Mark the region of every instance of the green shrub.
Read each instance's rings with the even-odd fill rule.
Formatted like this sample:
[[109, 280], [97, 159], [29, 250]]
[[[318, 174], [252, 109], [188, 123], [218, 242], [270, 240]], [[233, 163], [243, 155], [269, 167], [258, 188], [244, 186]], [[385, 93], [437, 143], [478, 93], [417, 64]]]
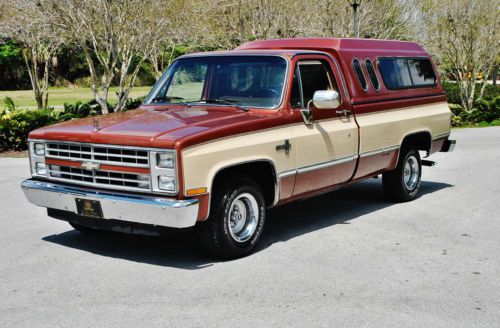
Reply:
[[457, 127], [462, 126], [464, 123], [465, 119], [464, 114], [467, 114], [463, 109], [461, 105], [452, 103], [449, 103], [449, 107], [452, 113], [452, 117], [451, 122], [452, 126]]
[[456, 83], [452, 83], [444, 81], [442, 82], [449, 103], [452, 104], [460, 104], [461, 100], [459, 95], [458, 84]]
[[146, 97], [137, 97], [139, 98], [131, 99], [132, 98], [127, 99], [127, 102], [125, 106], [124, 111], [132, 110], [138, 108], [143, 102], [145, 98]]
[[43, 110], [18, 110], [8, 113], [4, 113], [0, 118], [0, 150], [26, 150], [28, 137], [29, 132], [40, 127], [59, 122], [61, 120], [60, 116], [60, 112], [53, 109], [47, 109]]
[[8, 97], [5, 97], [3, 101], [5, 108], [6, 111], [14, 111], [16, 108], [15, 104], [12, 98]]
[[[458, 84], [444, 81], [443, 86], [449, 103], [460, 104], [461, 102]], [[495, 98], [500, 96], [500, 87], [493, 85], [487, 85], [483, 94], [483, 99], [489, 101], [493, 100]], [[479, 97], [480, 91], [482, 86], [478, 84], [475, 89], [475, 98]]]
[[92, 86], [93, 82], [92, 78], [89, 76], [87, 77], [82, 77], [75, 79], [73, 84], [81, 88], [89, 88]]
[[500, 119], [496, 119], [498, 120], [495, 120], [489, 123], [491, 124], [488, 125], [493, 126], [500, 126]]
[[[500, 97], [500, 86], [498, 85], [487, 85], [483, 94], [483, 99], [489, 100], [490, 101], [495, 99], [496, 98]], [[479, 89], [478, 92], [479, 94]]]
[[452, 119], [452, 126], [465, 126], [469, 125], [486, 126], [490, 125], [494, 122], [500, 120], [500, 96], [497, 96], [496, 98], [489, 100], [482, 99], [477, 101], [475, 105], [474, 110], [470, 112], [465, 111], [460, 105], [456, 104], [450, 104], [449, 107], [453, 114]]
[[135, 80], [134, 86], [150, 86], [155, 84], [156, 82], [156, 78], [153, 70], [149, 63], [145, 62], [143, 62]]
[[[88, 101], [90, 102], [83, 103], [79, 101], [74, 104], [69, 104], [65, 103], [62, 112], [62, 116], [63, 120], [67, 120], [77, 118], [81, 118], [89, 116], [93, 116], [102, 114], [101, 106], [94, 100]], [[112, 106], [108, 104], [108, 108], [112, 108]]]
[[497, 119], [500, 119], [500, 97], [496, 97], [490, 101], [482, 99], [477, 102], [474, 109], [469, 116], [469, 121], [476, 123], [482, 121], [491, 122]]
[[[14, 106], [6, 110], [0, 110], [0, 151], [11, 150], [25, 150], [27, 147], [28, 134], [33, 130], [45, 126], [63, 121], [102, 114], [101, 107], [93, 100], [85, 103], [79, 102], [72, 104], [64, 104], [63, 110], [56, 110], [52, 108], [41, 110], [16, 110]], [[129, 110], [137, 108], [142, 102], [144, 97], [134, 99], [128, 99], [125, 110]], [[111, 110], [112, 105], [108, 105]]]
[[452, 126], [455, 127], [459, 127], [463, 125], [463, 121], [461, 117], [459, 116], [457, 116], [453, 115], [451, 121]]

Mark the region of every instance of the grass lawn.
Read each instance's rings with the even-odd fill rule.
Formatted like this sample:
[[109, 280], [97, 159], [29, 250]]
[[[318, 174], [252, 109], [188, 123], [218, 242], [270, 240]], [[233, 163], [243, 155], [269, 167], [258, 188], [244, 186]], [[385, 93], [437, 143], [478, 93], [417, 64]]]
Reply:
[[[78, 101], [85, 102], [94, 99], [90, 88], [49, 88], [49, 107], [62, 107], [64, 103], [74, 103]], [[3, 100], [6, 96], [12, 98], [17, 108], [36, 108], [36, 103], [32, 90], [27, 90], [5, 91], [1, 90], [0, 93], [0, 107], [3, 107]], [[151, 88], [152, 87], [134, 87], [131, 92], [130, 97], [135, 98], [147, 95]], [[116, 98], [115, 93], [118, 89], [113, 87], [110, 91], [109, 99], [108, 101], [112, 104], [116, 103]]]

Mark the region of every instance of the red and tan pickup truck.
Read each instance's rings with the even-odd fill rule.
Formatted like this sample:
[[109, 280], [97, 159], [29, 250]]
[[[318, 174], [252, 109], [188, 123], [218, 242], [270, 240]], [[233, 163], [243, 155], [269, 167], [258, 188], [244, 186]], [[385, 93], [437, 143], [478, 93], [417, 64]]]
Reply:
[[420, 154], [427, 156], [435, 152], [452, 150], [455, 142], [449, 139], [451, 115], [441, 83], [429, 54], [418, 44], [408, 42], [354, 39], [313, 38], [255, 41], [247, 43], [232, 51], [191, 54], [178, 58], [167, 70], [137, 110], [70, 121], [31, 131], [29, 144], [32, 178], [22, 182], [22, 188], [30, 203], [47, 208], [49, 216], [67, 221], [78, 231], [111, 230], [132, 233], [156, 233], [164, 227], [183, 228], [194, 227], [205, 250], [221, 258], [235, 258], [251, 251], [261, 236], [268, 208], [329, 191], [381, 174], [385, 193], [392, 201], [408, 201], [415, 198], [419, 189], [422, 164], [433, 163], [421, 160]]

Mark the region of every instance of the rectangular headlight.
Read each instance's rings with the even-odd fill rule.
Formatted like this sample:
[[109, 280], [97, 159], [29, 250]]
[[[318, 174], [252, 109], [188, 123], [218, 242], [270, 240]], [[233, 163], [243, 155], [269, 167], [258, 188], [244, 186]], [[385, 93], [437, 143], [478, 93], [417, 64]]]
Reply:
[[166, 168], [173, 169], [175, 165], [175, 157], [174, 153], [157, 153], [156, 159], [157, 167], [162, 168]]
[[43, 143], [34, 143], [34, 154], [37, 156], [44, 156], [45, 154], [45, 144]]
[[177, 172], [176, 170], [177, 166], [177, 155], [174, 149], [167, 149], [163, 150], [159, 149], [150, 152], [150, 165], [151, 175], [150, 186], [152, 191], [156, 192], [167, 193], [172, 195], [177, 192], [178, 185]]
[[169, 191], [175, 191], [175, 177], [161, 175], [159, 176], [158, 177], [158, 188], [162, 190]]

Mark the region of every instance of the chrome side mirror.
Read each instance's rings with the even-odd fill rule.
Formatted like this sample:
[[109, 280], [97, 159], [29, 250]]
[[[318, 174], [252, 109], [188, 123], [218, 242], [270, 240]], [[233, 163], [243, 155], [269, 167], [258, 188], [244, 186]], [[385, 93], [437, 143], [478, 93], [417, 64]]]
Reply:
[[334, 90], [321, 90], [314, 93], [312, 101], [315, 107], [321, 109], [334, 109], [339, 107], [340, 105], [340, 96], [338, 92]]
[[302, 116], [304, 123], [309, 126], [313, 124], [313, 116], [312, 112], [310, 108], [312, 102], [316, 108], [321, 109], [334, 109], [340, 107], [340, 96], [338, 92], [333, 90], [317, 90], [314, 94], [312, 99], [308, 102], [306, 109], [299, 109]]

